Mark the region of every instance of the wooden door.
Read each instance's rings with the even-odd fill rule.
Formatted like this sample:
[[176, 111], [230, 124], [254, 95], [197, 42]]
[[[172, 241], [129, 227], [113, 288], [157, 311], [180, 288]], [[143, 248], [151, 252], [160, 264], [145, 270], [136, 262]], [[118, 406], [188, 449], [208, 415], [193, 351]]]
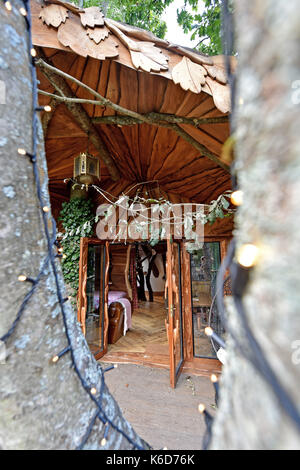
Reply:
[[79, 278], [78, 303], [78, 310], [77, 317], [87, 341], [88, 344], [96, 359], [100, 358], [107, 352], [108, 336], [108, 298], [109, 276], [109, 243], [101, 241], [97, 239], [81, 238], [80, 247]]
[[166, 326], [169, 345], [170, 367], [170, 381], [171, 387], [175, 388], [177, 381], [182, 370], [184, 360], [183, 349], [182, 299], [181, 284], [181, 246], [179, 242], [167, 240], [167, 275], [166, 288], [168, 303], [168, 314], [166, 322]]

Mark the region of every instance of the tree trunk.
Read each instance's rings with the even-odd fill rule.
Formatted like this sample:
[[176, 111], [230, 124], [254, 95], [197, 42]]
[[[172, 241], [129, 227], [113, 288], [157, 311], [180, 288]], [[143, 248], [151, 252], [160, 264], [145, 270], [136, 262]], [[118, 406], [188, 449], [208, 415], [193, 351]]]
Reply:
[[[300, 330], [299, 312], [300, 298], [300, 231], [300, 153], [299, 143], [300, 113], [295, 81], [300, 79], [300, 17], [298, 0], [283, 1], [240, 0], [236, 3], [237, 49], [239, 53], [238, 80], [236, 103], [237, 166], [239, 183], [244, 193], [244, 202], [238, 213], [236, 236], [238, 243], [254, 243], [261, 249], [258, 262], [252, 273], [246, 294], [243, 299], [249, 323], [259, 344], [281, 383], [300, 410], [299, 383], [299, 362]], [[228, 358], [221, 381], [221, 401], [213, 429], [212, 449], [281, 449], [300, 448], [299, 433], [293, 422], [282, 409], [265, 379], [238, 352], [230, 338], [228, 343]], [[230, 303], [229, 307], [231, 324], [243, 341], [235, 308]]]
[[[71, 364], [71, 356], [68, 352], [54, 365], [50, 359], [68, 346], [53, 274], [48, 264], [46, 275], [42, 278], [28, 304], [18, 325], [6, 342], [7, 355], [6, 364], [0, 365], [0, 449], [73, 449], [79, 446], [96, 411], [96, 406], [82, 386]], [[47, 252], [47, 246], [30, 158], [17, 154], [19, 146], [32, 152], [32, 86], [26, 22], [17, 10], [24, 4], [14, 0], [12, 12], [8, 12], [2, 2], [0, 9], [0, 78], [6, 87], [5, 105], [1, 104], [0, 164], [2, 181], [0, 193], [1, 289], [1, 309], [0, 338], [5, 334], [13, 322], [25, 296], [31, 287], [30, 282], [18, 282], [18, 276], [24, 273], [32, 278], [37, 276]], [[78, 367], [86, 382], [97, 388], [101, 382], [101, 368], [92, 357], [70, 304], [65, 302], [67, 327]], [[132, 449], [133, 445], [124, 437], [110, 427], [105, 447], [100, 446], [104, 426], [100, 420], [96, 420], [85, 448], [122, 449]], [[118, 406], [105, 386], [103, 397], [103, 406], [111, 421], [127, 434], [139, 446], [145, 445], [123, 418]], [[44, 201], [49, 207], [47, 168], [43, 140], [42, 128], [39, 122], [38, 135], [38, 163]], [[59, 284], [63, 290], [63, 281], [58, 260]], [[49, 225], [51, 230], [51, 217], [49, 212]]]

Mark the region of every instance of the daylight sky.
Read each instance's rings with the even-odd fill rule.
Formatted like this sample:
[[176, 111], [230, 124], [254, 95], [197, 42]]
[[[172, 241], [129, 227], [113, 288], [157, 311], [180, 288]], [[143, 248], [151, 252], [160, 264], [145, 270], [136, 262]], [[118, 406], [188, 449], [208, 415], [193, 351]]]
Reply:
[[[196, 45], [199, 39], [192, 42], [190, 39], [191, 33], [184, 34], [183, 30], [177, 23], [177, 17], [176, 10], [181, 8], [184, 4], [184, 0], [176, 0], [168, 7], [167, 7], [163, 17], [167, 24], [168, 28], [165, 39], [171, 42], [188, 47], [192, 47]], [[198, 12], [200, 13], [204, 9], [202, 0], [199, 1]]]

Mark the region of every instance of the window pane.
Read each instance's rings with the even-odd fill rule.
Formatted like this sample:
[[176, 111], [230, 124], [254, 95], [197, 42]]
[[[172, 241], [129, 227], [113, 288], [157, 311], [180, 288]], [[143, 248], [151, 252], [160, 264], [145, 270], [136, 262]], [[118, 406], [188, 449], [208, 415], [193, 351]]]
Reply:
[[101, 352], [103, 348], [104, 305], [104, 288], [105, 250], [103, 245], [89, 245], [88, 250], [87, 275], [86, 291], [87, 301], [86, 324], [86, 339], [91, 351], [95, 354]]
[[218, 316], [216, 303], [215, 301], [211, 309], [213, 299], [216, 291], [216, 278], [220, 263], [220, 249], [219, 242], [208, 242], [203, 244], [203, 248], [191, 254], [191, 274], [192, 296], [193, 332], [194, 357], [201, 357], [216, 358], [216, 352], [209, 338], [205, 335], [204, 331], [207, 326], [211, 326], [220, 336], [224, 333]]

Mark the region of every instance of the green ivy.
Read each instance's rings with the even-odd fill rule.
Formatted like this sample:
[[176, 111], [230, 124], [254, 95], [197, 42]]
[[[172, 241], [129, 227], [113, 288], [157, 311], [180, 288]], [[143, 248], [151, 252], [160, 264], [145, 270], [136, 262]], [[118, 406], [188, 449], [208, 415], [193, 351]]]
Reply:
[[66, 257], [62, 259], [62, 269], [64, 278], [67, 285], [71, 287], [73, 297], [76, 297], [78, 289], [79, 275], [80, 243], [80, 237], [91, 237], [94, 233], [94, 222], [95, 218], [93, 212], [93, 205], [92, 201], [78, 198], [74, 198], [68, 202], [63, 203], [59, 218], [62, 223], [64, 231], [61, 241], [63, 252]]

